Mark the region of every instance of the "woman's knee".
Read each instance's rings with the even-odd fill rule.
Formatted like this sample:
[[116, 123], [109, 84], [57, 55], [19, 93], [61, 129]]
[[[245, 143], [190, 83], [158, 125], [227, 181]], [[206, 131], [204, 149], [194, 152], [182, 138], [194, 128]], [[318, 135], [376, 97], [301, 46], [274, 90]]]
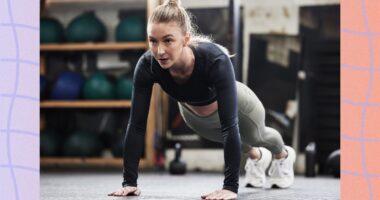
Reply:
[[263, 140], [266, 144], [272, 153], [279, 153], [282, 151], [284, 147], [284, 143], [281, 135], [276, 129], [269, 127], [265, 127], [265, 134], [263, 134]]

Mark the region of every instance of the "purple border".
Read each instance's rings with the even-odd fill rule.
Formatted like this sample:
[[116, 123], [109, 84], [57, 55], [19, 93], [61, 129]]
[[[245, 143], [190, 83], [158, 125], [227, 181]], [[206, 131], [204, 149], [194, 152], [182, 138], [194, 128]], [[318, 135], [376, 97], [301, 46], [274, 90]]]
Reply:
[[39, 1], [31, 0], [1, 0], [0, 5], [0, 115], [0, 199], [9, 200], [15, 200], [26, 199], [35, 200], [39, 199], [40, 192], [39, 175], [39, 78], [39, 59], [38, 55], [39, 49]]

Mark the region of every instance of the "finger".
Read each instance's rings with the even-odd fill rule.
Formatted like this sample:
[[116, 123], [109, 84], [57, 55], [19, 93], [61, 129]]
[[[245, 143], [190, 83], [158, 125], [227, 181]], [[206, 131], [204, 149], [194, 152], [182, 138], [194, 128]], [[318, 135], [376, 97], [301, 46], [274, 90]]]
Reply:
[[117, 191], [119, 192], [116, 192], [115, 196], [121, 196], [123, 192], [121, 191]]
[[219, 192], [221, 193], [216, 194], [214, 198], [219, 200], [222, 199], [224, 200], [225, 194], [223, 192]]
[[226, 198], [226, 194], [222, 191], [218, 192], [215, 196], [215, 199], [221, 200], [225, 200]]
[[214, 194], [212, 195], [208, 195], [210, 196], [206, 197], [206, 200], [215, 200], [215, 195]]
[[138, 196], [141, 194], [141, 190], [137, 189], [133, 192], [133, 195]]
[[119, 196], [117, 192], [113, 192], [109, 194], [107, 195], [109, 196]]
[[212, 199], [211, 195], [209, 195], [204, 199], [208, 200], [212, 200]]
[[134, 190], [124, 189], [121, 195], [124, 196], [126, 196], [130, 193], [134, 192]]
[[220, 191], [218, 190], [216, 191], [215, 191], [209, 194], [207, 198], [206, 196], [206, 200], [214, 200]]
[[204, 199], [208, 197], [208, 196], [212, 194], [213, 193], [211, 193], [207, 194], [201, 195], [201, 198]]
[[222, 196], [222, 199], [225, 200], [233, 200], [237, 198], [237, 195], [233, 194], [226, 194]]
[[208, 194], [205, 194], [201, 196], [202, 198], [203, 199], [204, 199], [210, 195], [212, 193]]

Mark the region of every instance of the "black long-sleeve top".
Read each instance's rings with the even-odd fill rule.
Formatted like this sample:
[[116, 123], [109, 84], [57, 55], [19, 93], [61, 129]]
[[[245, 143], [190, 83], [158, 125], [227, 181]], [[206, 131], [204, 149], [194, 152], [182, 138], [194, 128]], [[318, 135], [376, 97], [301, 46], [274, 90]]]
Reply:
[[153, 83], [158, 83], [166, 93], [178, 101], [197, 106], [208, 105], [216, 100], [218, 103], [218, 111], [221, 124], [221, 133], [224, 139], [224, 144], [225, 176], [223, 188], [237, 193], [239, 185], [240, 145], [240, 137], [238, 125], [236, 85], [233, 67], [229, 57], [214, 43], [200, 43], [195, 47], [191, 47], [195, 57], [195, 62], [193, 71], [190, 77], [185, 83], [181, 84], [176, 83], [170, 74], [168, 70], [162, 69], [149, 50], [142, 55], [137, 64], [134, 73], [132, 100], [132, 105], [124, 143], [124, 154], [123, 187], [128, 186], [137, 186], [138, 168], [139, 160], [142, 155], [143, 151], [147, 120]]

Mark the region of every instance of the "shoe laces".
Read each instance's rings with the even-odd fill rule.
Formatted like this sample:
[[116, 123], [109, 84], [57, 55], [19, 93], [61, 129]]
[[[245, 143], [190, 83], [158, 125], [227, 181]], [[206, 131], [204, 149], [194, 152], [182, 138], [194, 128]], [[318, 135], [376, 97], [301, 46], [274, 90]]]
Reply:
[[261, 173], [262, 175], [263, 173], [260, 169], [260, 167], [258, 161], [252, 160], [245, 166], [245, 170], [255, 177], [260, 177]]
[[290, 167], [288, 167], [289, 164], [286, 159], [282, 159], [278, 160], [274, 159], [276, 160], [273, 160], [271, 165], [272, 165], [269, 170], [268, 173], [269, 176], [276, 175], [280, 177], [287, 176], [289, 173], [290, 175]]

